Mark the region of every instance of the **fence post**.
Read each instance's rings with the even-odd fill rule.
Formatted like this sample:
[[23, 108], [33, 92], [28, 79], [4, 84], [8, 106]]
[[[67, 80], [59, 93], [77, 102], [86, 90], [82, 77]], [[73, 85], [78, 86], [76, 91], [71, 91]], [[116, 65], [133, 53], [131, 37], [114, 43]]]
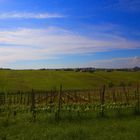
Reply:
[[129, 100], [128, 96], [125, 85], [123, 85], [123, 89], [125, 96], [127, 105], [128, 103], [129, 105]]
[[113, 88], [112, 91], [113, 102], [116, 103], [116, 99], [115, 88]]
[[0, 94], [0, 105], [4, 105], [5, 103], [5, 94], [6, 93], [2, 92]]
[[47, 101], [48, 97], [47, 90], [45, 94], [45, 99], [46, 105], [47, 107]]
[[138, 83], [135, 91], [134, 90], [135, 94], [135, 103], [136, 101], [135, 106], [135, 110], [134, 111], [136, 112], [133, 112], [137, 115], [139, 115], [140, 113], [140, 105], [139, 92], [139, 86]]
[[77, 97], [77, 91], [75, 89], [74, 94], [75, 102], [77, 103], [78, 102]]
[[137, 84], [137, 93], [138, 105], [138, 107], [140, 102], [139, 95], [139, 84]]
[[23, 95], [22, 94], [24, 93], [20, 92], [20, 104], [24, 103], [23, 102]]
[[105, 96], [105, 86], [104, 84], [103, 89], [100, 94], [101, 106], [101, 115], [103, 118], [104, 114], [104, 108]]
[[31, 109], [33, 120], [34, 122], [36, 120], [36, 116], [35, 103], [35, 94], [33, 89], [32, 88], [31, 97]]
[[91, 100], [90, 91], [88, 91], [88, 100], [90, 104], [91, 102]]
[[60, 88], [58, 101], [58, 108], [57, 117], [58, 121], [60, 118], [60, 114], [62, 102], [61, 103], [62, 99], [61, 101], [62, 95], [62, 85], [60, 85]]
[[29, 94], [27, 91], [27, 106], [31, 105], [30, 104], [30, 100], [31, 96], [29, 91]]

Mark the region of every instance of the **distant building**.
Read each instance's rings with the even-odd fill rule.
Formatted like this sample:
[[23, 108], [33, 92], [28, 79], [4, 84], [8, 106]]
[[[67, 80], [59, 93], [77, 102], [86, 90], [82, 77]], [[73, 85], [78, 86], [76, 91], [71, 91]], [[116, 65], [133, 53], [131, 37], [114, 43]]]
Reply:
[[137, 67], [137, 66], [133, 68], [133, 71], [140, 71], [140, 67]]
[[80, 68], [79, 71], [82, 72], [95, 72], [95, 68], [91, 68], [93, 67], [89, 68]]

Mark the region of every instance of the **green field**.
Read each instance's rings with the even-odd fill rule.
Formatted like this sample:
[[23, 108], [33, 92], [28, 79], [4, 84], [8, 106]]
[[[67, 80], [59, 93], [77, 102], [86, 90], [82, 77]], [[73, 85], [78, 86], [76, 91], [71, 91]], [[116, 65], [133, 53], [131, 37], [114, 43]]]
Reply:
[[36, 120], [36, 122], [34, 122], [30, 121], [30, 115], [20, 115], [20, 113], [16, 119], [15, 119], [11, 117], [11, 119], [4, 118], [0, 115], [0, 140], [139, 140], [140, 130], [140, 116], [127, 115], [122, 117], [114, 117], [116, 116], [109, 118], [108, 117], [102, 118], [97, 118], [94, 116], [88, 114], [88, 117], [82, 119], [74, 116], [73, 120], [65, 119], [61, 120], [59, 123], [54, 121], [55, 120], [50, 120], [46, 117], [50, 115], [48, 114], [44, 114], [45, 116], [41, 118]]
[[[0, 102], [0, 125], [0, 140], [139, 140], [140, 132], [140, 99], [139, 88], [138, 84], [140, 83], [140, 72], [127, 72], [119, 71], [107, 72], [99, 71], [91, 73], [89, 72], [84, 72], [44, 70], [0, 70]], [[111, 98], [108, 98], [108, 103], [106, 99], [102, 103], [103, 97], [103, 90], [102, 92], [102, 96], [100, 99], [99, 89], [97, 92], [98, 98], [97, 102], [90, 102], [90, 98], [96, 100], [95, 92], [86, 102], [78, 100], [79, 99], [85, 99], [80, 96], [74, 94], [71, 96], [77, 99], [72, 102], [67, 102], [67, 97], [64, 90], [59, 90], [62, 83], [64, 89], [93, 89], [97, 87], [103, 87], [103, 85], [109, 86], [110, 83], [113, 83], [116, 89], [116, 96], [117, 101], [113, 100], [112, 99], [113, 92], [109, 92], [109, 90], [113, 91], [112, 88], [106, 88], [105, 97], [111, 96]], [[46, 92], [42, 94], [42, 98], [43, 96], [48, 97], [44, 100], [37, 104], [35, 99], [41, 99], [40, 93], [36, 93], [33, 91], [41, 90], [45, 91], [56, 88], [57, 88], [57, 95], [54, 102], [50, 102], [55, 95], [56, 94], [51, 94], [53, 90], [46, 96]], [[87, 99], [88, 94], [87, 90], [80, 90], [84, 91], [84, 95]], [[118, 97], [120, 97], [120, 93], [124, 94], [121, 101]], [[120, 88], [116, 88], [122, 84], [123, 81], [124, 85]], [[20, 90], [21, 91], [31, 91], [29, 92], [15, 92]], [[64, 102], [62, 104], [62, 100], [60, 97], [61, 93]], [[69, 90], [75, 93], [76, 90]], [[38, 98], [34, 98], [36, 94]], [[129, 103], [127, 102], [127, 98], [129, 99]], [[58, 111], [60, 116], [58, 118]], [[11, 94], [12, 91], [15, 94]]]
[[118, 71], [110, 72], [97, 72], [91, 73], [87, 72], [83, 72], [63, 71], [53, 71], [29, 70], [0, 70], [0, 90], [9, 91], [22, 90], [24, 91], [33, 89], [48, 90], [54, 88], [59, 88], [60, 84], [62, 84], [64, 89], [89, 89], [102, 86], [104, 84], [108, 84], [111, 80], [117, 87], [122, 81], [128, 84], [134, 84], [134, 85], [138, 82], [140, 82], [140, 72], [122, 72]]

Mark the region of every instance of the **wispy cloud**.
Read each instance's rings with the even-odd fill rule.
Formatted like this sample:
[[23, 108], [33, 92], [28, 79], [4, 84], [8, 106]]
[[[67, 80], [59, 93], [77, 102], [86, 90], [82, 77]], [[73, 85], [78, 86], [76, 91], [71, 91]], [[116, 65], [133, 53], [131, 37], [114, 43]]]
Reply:
[[131, 12], [129, 11], [135, 12], [139, 12], [140, 10], [140, 1], [138, 0], [119, 0], [117, 4], [116, 3], [116, 7], [123, 10], [127, 11]]
[[117, 9], [130, 12], [139, 12], [140, 10], [140, 1], [138, 0], [117, 0], [116, 2], [112, 2], [110, 5], [106, 6], [106, 8], [110, 8]]
[[[0, 62], [1, 64], [25, 60], [31, 60], [52, 59], [56, 59], [60, 57], [61, 55], [74, 54], [86, 54], [100, 52], [115, 50], [140, 48], [140, 41], [130, 40], [129, 39], [111, 34], [105, 34], [100, 33], [100, 36], [95, 34], [91, 37], [84, 36], [68, 30], [55, 27], [50, 27], [46, 29], [33, 29], [21, 28], [14, 30], [0, 30]], [[105, 38], [102, 36], [107, 36], [108, 35], [109, 36]]]
[[2, 3], [8, 0], [0, 0], [1, 4]]
[[87, 65], [86, 63], [85, 66], [92, 66], [98, 68], [132, 68], [136, 66], [140, 66], [140, 57], [136, 56], [134, 57], [130, 57], [118, 58], [114, 58], [106, 60], [99, 60], [91, 62], [90, 61]]
[[118, 5], [118, 7], [122, 8], [121, 9], [135, 11], [140, 11], [140, 1], [138, 0], [119, 0]]
[[35, 13], [21, 12], [23, 13], [15, 12], [9, 12], [7, 13], [0, 13], [0, 19], [14, 19], [12, 18], [17, 19], [21, 19], [19, 18], [28, 19], [41, 19], [56, 18], [61, 18], [66, 17], [60, 14], [54, 13]]

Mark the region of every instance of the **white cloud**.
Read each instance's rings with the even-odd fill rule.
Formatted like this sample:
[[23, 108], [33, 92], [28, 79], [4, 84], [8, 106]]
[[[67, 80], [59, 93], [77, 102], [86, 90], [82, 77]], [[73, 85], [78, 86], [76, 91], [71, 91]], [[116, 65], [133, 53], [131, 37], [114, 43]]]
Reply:
[[21, 13], [15, 12], [10, 12], [6, 13], [0, 13], [0, 19], [6, 19], [13, 18], [20, 19], [18, 18], [31, 19], [41, 19], [56, 18], [63, 18], [64, 16], [59, 14], [53, 13], [31, 13], [25, 12]]
[[140, 12], [140, 1], [138, 0], [117, 0], [115, 3], [113, 0], [113, 3], [105, 7], [107, 8], [111, 8], [120, 10], [130, 12]]
[[108, 34], [109, 37], [105, 38], [102, 39], [103, 36], [107, 36], [107, 34], [105, 35], [101, 33], [100, 34], [101, 37], [96, 37], [96, 33], [92, 38], [86, 36], [77, 34], [67, 30], [55, 27], [50, 27], [46, 29], [33, 29], [21, 28], [14, 30], [0, 30], [0, 63], [3, 64], [11, 62], [21, 61], [24, 60], [32, 60], [51, 59], [55, 59], [64, 54], [66, 55], [69, 54], [83, 54], [101, 52], [113, 50], [128, 49], [140, 48], [140, 42], [138, 41], [129, 40], [125, 38], [111, 34]]
[[140, 66], [140, 57], [136, 56], [134, 57], [128, 57], [120, 58], [116, 58], [105, 60], [99, 60], [91, 62], [90, 62], [87, 64], [85, 64], [86, 68], [88, 66], [92, 66], [98, 68], [132, 68], [136, 66]]

